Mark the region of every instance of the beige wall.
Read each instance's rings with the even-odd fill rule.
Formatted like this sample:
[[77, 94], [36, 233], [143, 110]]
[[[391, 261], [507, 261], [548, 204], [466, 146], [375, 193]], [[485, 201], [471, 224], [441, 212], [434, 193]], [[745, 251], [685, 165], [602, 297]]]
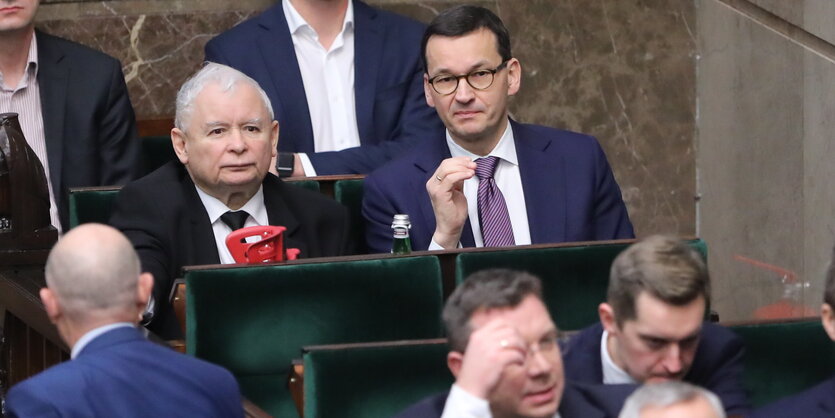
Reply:
[[[835, 128], [835, 62], [833, 58], [835, 3], [828, 1], [734, 0], [697, 0], [699, 41], [698, 81], [697, 162], [698, 190], [701, 198], [698, 210], [698, 231], [709, 245], [709, 260], [715, 283], [715, 305], [726, 319], [750, 319], [760, 307], [779, 302], [788, 289], [789, 302], [815, 310], [820, 306], [823, 276], [830, 257], [835, 227], [835, 190], [830, 185], [835, 167], [830, 161], [833, 154], [832, 133]], [[764, 264], [790, 271], [809, 286], [784, 286], [781, 282], [786, 273]], [[764, 262], [759, 266], [739, 260], [738, 255]]]

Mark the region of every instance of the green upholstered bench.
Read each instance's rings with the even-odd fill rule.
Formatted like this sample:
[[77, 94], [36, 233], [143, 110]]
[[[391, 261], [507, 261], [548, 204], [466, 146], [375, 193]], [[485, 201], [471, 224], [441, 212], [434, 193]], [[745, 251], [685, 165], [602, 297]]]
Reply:
[[731, 329], [743, 338], [746, 344], [743, 379], [755, 408], [786, 396], [795, 394], [831, 377], [835, 371], [835, 344], [828, 337], [818, 319], [788, 322], [729, 326]]
[[287, 389], [287, 382], [292, 360], [301, 356], [300, 348], [307, 345], [436, 338], [443, 336], [440, 315], [443, 303], [440, 267], [436, 257], [426, 256], [316, 263], [189, 270], [186, 274], [186, 333], [187, 351], [191, 354], [226, 367], [236, 376], [246, 398], [276, 417], [296, 416], [297, 412]]
[[[605, 300], [611, 264], [615, 257], [630, 244], [626, 243], [614, 243], [563, 247], [506, 249], [499, 251], [472, 252], [459, 254], [456, 260], [456, 283], [460, 284], [466, 277], [475, 272], [486, 268], [506, 268], [527, 271], [541, 278], [543, 282], [543, 296], [551, 314], [560, 329], [567, 330], [578, 330], [599, 321], [597, 310], [599, 304]], [[706, 257], [706, 244], [701, 240], [693, 240], [689, 243]]]
[[88, 187], [84, 188], [71, 188], [69, 194], [69, 215], [70, 229], [83, 223], [95, 222], [98, 223], [107, 223], [110, 217], [113, 205], [121, 187]]
[[310, 180], [302, 179], [297, 180], [285, 180], [286, 183], [299, 187], [310, 190], [311, 191], [320, 192], [320, 185], [318, 181], [314, 180]]
[[367, 254], [367, 245], [365, 239], [364, 227], [365, 221], [362, 215], [361, 210], [363, 191], [363, 179], [352, 179], [348, 180], [339, 180], [334, 183], [334, 197], [336, 201], [346, 206], [349, 210], [352, 227], [351, 233], [355, 244], [356, 254]]
[[339, 417], [388, 418], [423, 398], [449, 389], [454, 380], [446, 365], [447, 345], [444, 339], [431, 340], [407, 341], [336, 346], [305, 347], [303, 351], [304, 373], [304, 418], [316, 418]]

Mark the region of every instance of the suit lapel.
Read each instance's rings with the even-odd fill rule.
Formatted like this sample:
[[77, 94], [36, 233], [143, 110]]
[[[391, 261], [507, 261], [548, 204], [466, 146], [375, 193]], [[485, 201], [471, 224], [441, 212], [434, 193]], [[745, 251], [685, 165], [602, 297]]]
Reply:
[[511, 120], [520, 172], [532, 244], [540, 243], [564, 241], [566, 226], [566, 205], [565, 164], [561, 155], [555, 157], [545, 152], [551, 143], [551, 139], [533, 137], [531, 133], [523, 126]]
[[36, 30], [38, 54], [38, 73], [37, 78], [39, 86], [45, 138], [50, 175], [57, 205], [61, 206], [62, 188], [62, 164], [63, 158], [65, 106], [66, 100], [69, 69], [64, 61], [64, 54], [58, 49], [54, 48], [47, 37]]
[[301, 252], [300, 257], [305, 258], [309, 257], [307, 245], [299, 235], [300, 229], [300, 222], [286, 203], [283, 196], [283, 190], [288, 187], [296, 187], [287, 185], [271, 174], [268, 174], [263, 183], [264, 187], [264, 202], [268, 215], [269, 225], [284, 226], [286, 229], [284, 236], [284, 248], [298, 248]]
[[[412, 186], [412, 194], [418, 200], [418, 204], [424, 224], [429, 226], [430, 239], [435, 229], [436, 223], [433, 209], [427, 193], [425, 184], [430, 179], [442, 160], [452, 157], [446, 142], [445, 131], [441, 130], [430, 140], [425, 141], [425, 145], [422, 150], [417, 149], [413, 151], [416, 153], [415, 166], [422, 174]], [[462, 247], [475, 247], [473, 234], [469, 218], [465, 222], [460, 240]]]
[[219, 264], [220, 262], [212, 226], [209, 218], [204, 206], [197, 193], [196, 188], [184, 166], [181, 165], [182, 187], [182, 194], [186, 203], [185, 208], [192, 208], [189, 212], [189, 221], [191, 225], [189, 236], [184, 238], [191, 241], [190, 247], [193, 252], [187, 256], [188, 261], [182, 265], [192, 265]]
[[376, 95], [376, 79], [381, 62], [382, 40], [383, 36], [379, 34], [380, 28], [374, 21], [377, 17], [377, 13], [374, 9], [359, 1], [354, 1], [354, 8], [355, 23], [354, 28], [355, 57], [354, 62], [356, 112], [359, 135], [362, 143], [366, 145], [366, 140], [376, 140], [373, 130], [373, 108]]
[[282, 7], [278, 5], [265, 12], [260, 18], [259, 24], [265, 33], [258, 37], [257, 44], [273, 83], [262, 88], [274, 91], [268, 96], [279, 98], [272, 105], [280, 126], [280, 138], [279, 145], [280, 149], [286, 149], [298, 152], [315, 152], [313, 134], [309, 111], [303, 82], [288, 25]]

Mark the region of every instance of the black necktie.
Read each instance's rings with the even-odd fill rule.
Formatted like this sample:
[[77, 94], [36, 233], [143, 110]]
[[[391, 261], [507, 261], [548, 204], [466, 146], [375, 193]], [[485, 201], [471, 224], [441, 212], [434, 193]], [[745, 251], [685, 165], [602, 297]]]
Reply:
[[246, 211], [228, 211], [220, 217], [221, 221], [230, 227], [233, 232], [243, 227], [249, 215]]

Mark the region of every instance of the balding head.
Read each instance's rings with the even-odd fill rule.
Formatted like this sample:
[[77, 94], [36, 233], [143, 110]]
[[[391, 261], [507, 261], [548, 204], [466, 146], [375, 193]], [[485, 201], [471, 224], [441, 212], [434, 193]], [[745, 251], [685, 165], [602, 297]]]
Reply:
[[[57, 323], [57, 319], [53, 314], [58, 315], [81, 326], [86, 323], [117, 322], [123, 321], [136, 322], [143, 292], [137, 290], [140, 279], [140, 263], [131, 243], [117, 230], [109, 226], [98, 224], [85, 224], [73, 229], [60, 240], [52, 250], [47, 261], [45, 274], [48, 288], [46, 297], [42, 296], [51, 318]], [[56, 299], [59, 306], [56, 312], [50, 312], [50, 302], [46, 299]]]

